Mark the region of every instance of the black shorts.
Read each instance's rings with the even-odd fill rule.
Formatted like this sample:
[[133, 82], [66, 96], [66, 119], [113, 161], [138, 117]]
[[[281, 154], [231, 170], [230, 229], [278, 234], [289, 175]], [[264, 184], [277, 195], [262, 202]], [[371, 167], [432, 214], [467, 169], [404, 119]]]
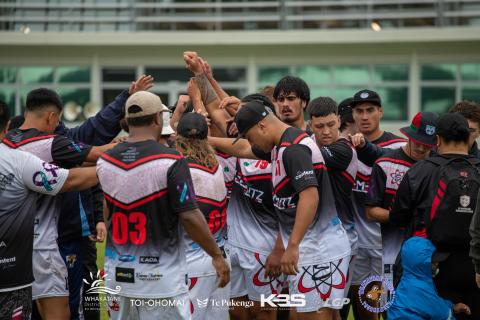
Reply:
[[0, 319], [11, 320], [21, 320], [30, 319], [31, 314], [32, 310], [32, 287], [30, 286], [25, 288], [12, 291], [0, 292]]

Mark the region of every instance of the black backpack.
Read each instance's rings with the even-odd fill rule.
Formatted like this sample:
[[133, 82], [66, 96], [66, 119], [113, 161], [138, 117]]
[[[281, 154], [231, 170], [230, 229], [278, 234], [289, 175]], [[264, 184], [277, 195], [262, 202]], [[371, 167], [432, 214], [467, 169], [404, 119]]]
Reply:
[[427, 236], [437, 248], [443, 250], [468, 249], [470, 241], [469, 228], [476, 207], [478, 194], [480, 187], [480, 172], [477, 166], [480, 165], [480, 160], [475, 158], [465, 158], [461, 157], [449, 159], [438, 157], [433, 157], [426, 160], [438, 166], [438, 181], [431, 207], [425, 212], [428, 216], [425, 220], [426, 224]]

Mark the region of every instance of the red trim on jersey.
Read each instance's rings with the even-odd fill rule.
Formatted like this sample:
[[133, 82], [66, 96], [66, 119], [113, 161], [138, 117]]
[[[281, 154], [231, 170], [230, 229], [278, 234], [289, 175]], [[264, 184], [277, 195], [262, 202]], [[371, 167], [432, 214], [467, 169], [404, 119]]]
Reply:
[[101, 157], [103, 159], [113, 164], [126, 170], [132, 169], [132, 168], [144, 163], [159, 159], [165, 158], [174, 159], [181, 159], [182, 157], [181, 155], [167, 154], [157, 154], [150, 156], [142, 158], [129, 164], [127, 164], [104, 153]]
[[313, 167], [315, 169], [321, 169], [326, 170], [327, 168], [325, 164], [321, 163], [317, 164], [314, 164]]
[[395, 196], [397, 192], [397, 190], [391, 189], [385, 189], [385, 190], [384, 192]]
[[406, 166], [411, 167], [413, 164], [407, 161], [403, 160], [386, 157], [382, 157], [377, 160], [376, 163], [385, 162], [389, 162], [393, 163], [402, 164]]
[[225, 198], [221, 201], [217, 201], [212, 199], [199, 196], [197, 196], [196, 199], [199, 202], [206, 203], [212, 205], [216, 207], [223, 207], [225, 206], [227, 202], [227, 198]]
[[430, 219], [431, 221], [434, 219], [437, 212], [438, 206], [439, 206], [442, 199], [443, 199], [446, 187], [445, 183], [441, 180], [440, 179], [438, 186], [437, 193], [434, 198], [432, 206], [430, 212]]
[[293, 142], [293, 144], [297, 144], [302, 140], [307, 137], [310, 137], [305, 133], [303, 133], [297, 137]]
[[417, 237], [427, 238], [426, 230], [427, 229], [423, 228], [420, 230], [416, 230], [413, 234], [413, 236], [419, 236]]
[[38, 136], [26, 139], [21, 141], [17, 143], [12, 142], [6, 138], [3, 139], [3, 143], [7, 144], [10, 147], [15, 149], [23, 145], [27, 144], [31, 142], [48, 139], [56, 136], [57, 135], [53, 134], [52, 135]]
[[356, 176], [362, 180], [366, 181], [370, 180], [370, 176], [367, 176], [362, 174], [358, 172], [357, 172]]
[[344, 171], [342, 171], [341, 174], [343, 176], [352, 184], [354, 184], [355, 183], [355, 179], [351, 176], [350, 175], [348, 172]]
[[275, 193], [277, 193], [284, 185], [290, 181], [291, 180], [287, 177], [286, 177], [275, 187], [274, 192]]
[[136, 207], [140, 206], [154, 200], [163, 196], [169, 191], [165, 189], [152, 194], [148, 196], [133, 202], [127, 205], [115, 199], [106, 193], [104, 193], [104, 195], [105, 199], [114, 205], [125, 210], [131, 210]]
[[383, 142], [376, 144], [376, 145], [380, 147], [385, 146], [399, 142], [406, 142], [408, 141], [402, 138], [396, 138], [394, 139], [393, 139]]
[[282, 142], [280, 145], [280, 147], [286, 147], [291, 145], [291, 143], [289, 142]]
[[215, 153], [216, 155], [221, 157], [225, 159], [233, 158], [233, 156], [219, 151], [216, 151]]
[[210, 168], [207, 167], [199, 164], [189, 162], [188, 164], [190, 168], [195, 168], [212, 174], [216, 172], [219, 166], [218, 161], [217, 163], [214, 167]]
[[272, 176], [271, 174], [262, 174], [256, 175], [246, 176], [242, 174], [242, 177], [243, 175], [245, 181], [249, 181], [264, 180], [271, 180]]

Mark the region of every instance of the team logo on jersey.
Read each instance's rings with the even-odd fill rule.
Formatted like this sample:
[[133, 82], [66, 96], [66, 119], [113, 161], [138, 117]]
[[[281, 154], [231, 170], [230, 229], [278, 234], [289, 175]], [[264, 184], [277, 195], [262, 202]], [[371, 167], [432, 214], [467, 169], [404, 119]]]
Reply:
[[427, 125], [426, 126], [425, 131], [427, 135], [431, 135], [435, 134], [436, 128], [435, 130], [435, 126]]
[[77, 262], [77, 258], [76, 254], [72, 254], [74, 255], [67, 255], [66, 258], [66, 263], [68, 268], [73, 268], [75, 264], [76, 260]]
[[142, 264], [158, 264], [159, 262], [159, 257], [157, 256], [141, 256], [139, 259], [139, 263]]
[[461, 197], [460, 195], [460, 205], [464, 208], [468, 207], [470, 204], [470, 196], [466, 195], [462, 195]]
[[397, 169], [396, 171], [390, 174], [390, 175], [392, 179], [392, 184], [397, 184], [398, 186], [401, 182], [405, 173], [404, 171], [400, 171]]
[[1, 173], [0, 174], [0, 193], [4, 191], [8, 185], [9, 185], [13, 182], [14, 178], [14, 174], [11, 174], [5, 175]]
[[91, 294], [100, 294], [98, 293], [115, 295], [121, 292], [121, 287], [117, 285], [115, 288], [110, 288], [105, 286], [105, 280], [109, 280], [111, 279], [107, 279], [108, 275], [109, 274], [103, 274], [103, 272], [99, 271], [98, 271], [96, 275], [90, 272], [90, 278], [89, 280], [85, 279], [82, 281], [90, 287], [85, 292], [86, 295]]
[[7, 247], [6, 243], [3, 241], [1, 241], [0, 244], [0, 248], [5, 247]]

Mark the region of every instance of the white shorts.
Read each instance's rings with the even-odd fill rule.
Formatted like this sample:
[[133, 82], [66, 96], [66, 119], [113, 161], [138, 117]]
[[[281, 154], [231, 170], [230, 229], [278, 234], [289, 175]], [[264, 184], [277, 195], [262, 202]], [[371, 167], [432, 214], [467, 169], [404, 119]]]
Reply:
[[351, 285], [359, 285], [367, 278], [374, 275], [382, 275], [382, 250], [380, 249], [358, 248], [357, 256], [356, 254], [355, 259], [355, 264], [353, 270], [352, 280]]
[[337, 260], [320, 264], [303, 266], [299, 266], [299, 273], [294, 276], [289, 276], [289, 294], [305, 295], [305, 306], [296, 306], [297, 312], [301, 313], [317, 311], [322, 308], [341, 309], [343, 306], [342, 301], [346, 295], [345, 290], [347, 283], [349, 263], [350, 263], [350, 257], [349, 255]]
[[32, 299], [35, 300], [48, 297], [52, 297], [69, 296], [68, 283], [68, 273], [67, 268], [58, 249], [46, 250], [33, 250], [32, 261], [33, 273], [35, 280], [32, 286]]
[[191, 320], [188, 293], [183, 294], [169, 298], [133, 298], [114, 295], [109, 295], [107, 300], [109, 318], [112, 320], [122, 320], [126, 319], [133, 320], [139, 320], [143, 319], [148, 320], [152, 319], [175, 320]]
[[228, 320], [229, 311], [230, 289], [230, 283], [223, 288], [218, 288], [218, 278], [215, 274], [211, 276], [193, 277], [188, 280], [190, 303], [190, 309], [192, 316], [192, 320], [207, 320], [211, 319]]
[[232, 271], [231, 272], [231, 290], [230, 297], [235, 298], [247, 295], [251, 301], [259, 301], [262, 294], [266, 296], [273, 294], [278, 294], [282, 291], [286, 278], [282, 275], [273, 279], [265, 277], [265, 261], [268, 256], [257, 252], [253, 252], [248, 250], [230, 245], [229, 247]]

